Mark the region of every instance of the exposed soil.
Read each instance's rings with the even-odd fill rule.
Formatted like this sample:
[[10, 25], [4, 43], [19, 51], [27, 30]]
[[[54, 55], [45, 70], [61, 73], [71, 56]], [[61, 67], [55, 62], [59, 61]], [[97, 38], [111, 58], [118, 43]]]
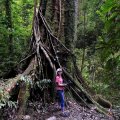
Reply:
[[[89, 109], [83, 106], [79, 105], [74, 101], [73, 100], [69, 100], [66, 108], [66, 112], [71, 114], [70, 115], [69, 117], [62, 117], [61, 115], [61, 111], [56, 107], [57, 105], [57, 103], [53, 104], [54, 103], [48, 104], [47, 103], [45, 107], [42, 107], [41, 103], [38, 101], [34, 102], [30, 102], [29, 101], [28, 106], [26, 110], [26, 114], [27, 115], [23, 116], [23, 120], [46, 120], [51, 117], [55, 118], [51, 120], [56, 120], [85, 120], [120, 120], [120, 113], [117, 111], [120, 110], [120, 108], [117, 108], [111, 111], [114, 112], [114, 117], [108, 116], [106, 116], [98, 112], [94, 109]], [[4, 114], [0, 113], [1, 115], [1, 116], [0, 120], [17, 120], [16, 117], [16, 112], [15, 112], [16, 110], [12, 108], [13, 109], [9, 108], [5, 108], [4, 110]]]

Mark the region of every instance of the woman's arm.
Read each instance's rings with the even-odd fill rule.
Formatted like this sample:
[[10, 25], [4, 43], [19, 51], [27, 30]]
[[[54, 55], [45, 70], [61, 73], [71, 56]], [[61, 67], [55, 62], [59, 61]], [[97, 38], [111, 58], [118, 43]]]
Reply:
[[63, 83], [63, 80], [60, 79], [63, 79], [57, 76], [56, 79], [56, 85], [59, 87], [64, 87], [68, 84]]

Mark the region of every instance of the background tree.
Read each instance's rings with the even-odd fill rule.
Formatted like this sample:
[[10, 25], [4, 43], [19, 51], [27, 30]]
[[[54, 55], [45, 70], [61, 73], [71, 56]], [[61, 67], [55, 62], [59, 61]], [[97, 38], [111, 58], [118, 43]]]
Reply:
[[[12, 1], [11, 0], [9, 1], [5, 0], [7, 1], [0, 1], [1, 4], [0, 5], [0, 26], [0, 47], [1, 45], [0, 54], [0, 58], [1, 62], [0, 69], [0, 75], [1, 77], [5, 74], [11, 69], [12, 69], [14, 65], [20, 61], [21, 57], [24, 57], [26, 52], [24, 51], [28, 49], [27, 48], [28, 43], [31, 33], [32, 23], [31, 25], [33, 18], [33, 8], [34, 4], [32, 0], [27, 0], [29, 1], [24, 2], [24, 5], [22, 0]], [[9, 38], [12, 41], [10, 42], [9, 43]], [[20, 12], [24, 10], [25, 10], [24, 12]], [[10, 50], [11, 47], [11, 52]], [[23, 8], [24, 6], [24, 9]], [[9, 19], [6, 19], [7, 18]]]
[[12, 30], [13, 26], [12, 28], [13, 25], [12, 20], [12, 16], [11, 3], [13, 1], [9, 0], [6, 0], [5, 2], [6, 16], [6, 29], [7, 29], [9, 34], [8, 35], [8, 48], [11, 60], [12, 60], [13, 52], [13, 39]]

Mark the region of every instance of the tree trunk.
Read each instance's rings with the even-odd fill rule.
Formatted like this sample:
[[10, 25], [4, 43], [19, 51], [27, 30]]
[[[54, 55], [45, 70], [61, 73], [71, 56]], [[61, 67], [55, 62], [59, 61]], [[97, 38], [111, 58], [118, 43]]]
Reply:
[[[84, 18], [83, 25], [83, 29], [84, 41], [84, 45], [85, 43], [85, 38], [86, 26], [86, 10], [83, 11], [84, 16], [83, 14]], [[82, 59], [81, 70], [81, 74], [84, 68], [84, 64], [85, 54], [85, 47], [83, 47], [83, 54]], [[83, 4], [84, 4], [84, 3], [83, 2]]]
[[[75, 42], [77, 38], [76, 35], [77, 37], [77, 30], [76, 32], [77, 28], [77, 23], [78, 7], [78, 0], [66, 0], [64, 4], [65, 13], [64, 11], [65, 17], [65, 24], [64, 31], [65, 41], [65, 45], [69, 50], [73, 52], [74, 46], [75, 46]], [[69, 69], [71, 72], [72, 68], [71, 64], [71, 60], [69, 56], [69, 55], [65, 58], [67, 58], [66, 61], [66, 67], [71, 69]]]
[[13, 41], [12, 28], [12, 17], [11, 4], [11, 0], [5, 0], [6, 16], [6, 24], [8, 31], [8, 48], [10, 56], [11, 59], [13, 56]]
[[[30, 83], [29, 82], [21, 81], [20, 86], [20, 88], [18, 98], [18, 108], [19, 106], [18, 110], [18, 114], [17, 112], [18, 118], [18, 120], [21, 120], [22, 119], [22, 115], [26, 114], [25, 113], [26, 104], [30, 94], [30, 89], [29, 91], [30, 87]], [[32, 80], [30, 81], [35, 80], [31, 78], [35, 75], [34, 74], [35, 71], [33, 70], [36, 70], [36, 64], [37, 66], [36, 60], [36, 56], [35, 59], [32, 59], [28, 67], [27, 68], [24, 72], [25, 73], [22, 73], [21, 77], [25, 77], [30, 79], [28, 80]]]
[[41, 5], [40, 9], [43, 16], [45, 16], [46, 10], [46, 8], [48, 0], [41, 0], [40, 3], [40, 7]]

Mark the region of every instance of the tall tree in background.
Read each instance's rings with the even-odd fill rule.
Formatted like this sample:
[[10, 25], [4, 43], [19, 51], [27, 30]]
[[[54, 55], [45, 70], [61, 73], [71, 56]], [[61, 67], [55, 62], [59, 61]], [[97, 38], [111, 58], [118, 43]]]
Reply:
[[12, 28], [13, 24], [12, 26], [12, 15], [11, 4], [12, 0], [5, 0], [6, 16], [6, 25], [8, 32], [8, 46], [9, 54], [11, 55], [10, 58], [12, 58], [13, 52], [13, 41]]

